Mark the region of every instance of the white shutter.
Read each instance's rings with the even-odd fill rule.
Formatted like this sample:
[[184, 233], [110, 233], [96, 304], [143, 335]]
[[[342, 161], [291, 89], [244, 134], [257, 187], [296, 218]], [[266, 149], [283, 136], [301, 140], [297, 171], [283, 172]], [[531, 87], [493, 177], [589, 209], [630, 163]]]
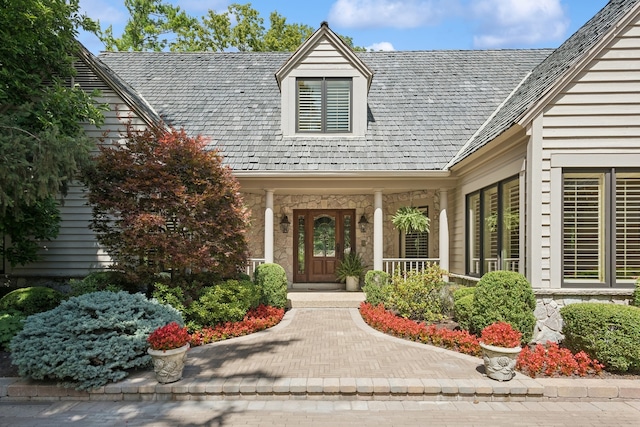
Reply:
[[615, 212], [616, 240], [616, 277], [618, 282], [624, 282], [633, 283], [636, 277], [640, 276], [640, 176], [629, 174], [617, 174], [616, 181], [616, 208]]
[[298, 131], [307, 132], [322, 132], [322, 80], [298, 80], [298, 81], [298, 108], [297, 115]]
[[351, 83], [347, 80], [326, 80], [326, 132], [349, 132], [351, 120], [350, 114], [351, 110]]

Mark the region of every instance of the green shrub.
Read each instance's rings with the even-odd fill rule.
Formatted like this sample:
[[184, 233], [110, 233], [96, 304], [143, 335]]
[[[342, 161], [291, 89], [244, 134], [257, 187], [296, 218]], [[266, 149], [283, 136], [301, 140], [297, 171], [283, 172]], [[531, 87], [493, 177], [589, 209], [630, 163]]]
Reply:
[[571, 350], [575, 352], [582, 350], [593, 358], [604, 364], [607, 370], [618, 372], [640, 372], [640, 308], [613, 304], [597, 303], [576, 303], [561, 308], [560, 312], [563, 319], [563, 332], [565, 336], [564, 345]]
[[442, 280], [443, 271], [436, 264], [430, 264], [423, 272], [415, 271], [408, 271], [405, 275], [397, 274], [393, 276], [388, 294], [387, 301], [388, 308], [394, 311], [403, 317], [419, 321], [424, 321], [429, 322], [438, 321], [443, 319], [443, 309], [441, 291], [445, 284]]
[[636, 307], [640, 307], [640, 278], [638, 278], [635, 283], [635, 287], [629, 304]]
[[138, 290], [134, 285], [128, 282], [124, 274], [116, 271], [100, 271], [91, 273], [81, 280], [73, 279], [70, 281], [71, 293], [72, 296], [77, 296], [99, 291], [110, 291], [114, 292], [123, 291], [127, 291], [134, 292]]
[[287, 287], [288, 283], [285, 271], [279, 264], [268, 263], [259, 265], [256, 269], [254, 274], [255, 280], [255, 284], [261, 292], [260, 303], [278, 308], [285, 308], [287, 303]]
[[260, 290], [250, 281], [240, 281], [232, 279], [217, 285], [203, 289], [203, 293], [198, 300], [193, 302], [187, 309], [188, 317], [188, 325], [192, 328], [200, 328], [204, 326], [213, 326], [217, 324], [229, 321], [233, 322], [242, 320], [249, 309], [259, 305], [260, 297]]
[[531, 340], [536, 320], [533, 313], [536, 305], [536, 300], [531, 285], [525, 277], [517, 272], [507, 271], [494, 271], [485, 274], [475, 287], [470, 331], [478, 335], [483, 328], [495, 322], [503, 321], [508, 323], [523, 334], [522, 342], [527, 343]]
[[63, 299], [63, 294], [53, 289], [45, 287], [28, 287], [14, 290], [4, 296], [0, 300], [0, 310], [14, 310], [18, 311], [26, 316], [46, 311], [58, 306]]
[[458, 300], [469, 295], [474, 295], [475, 291], [475, 287], [471, 286], [463, 286], [465, 287], [461, 287], [454, 291], [454, 292], [453, 296], [454, 300]]
[[373, 306], [381, 304], [385, 305], [386, 300], [390, 287], [390, 275], [384, 271], [374, 270], [370, 270], [365, 274], [364, 285], [362, 290], [365, 294], [365, 301]]
[[0, 312], [0, 348], [7, 350], [9, 349], [9, 344], [16, 334], [22, 330], [24, 321], [26, 316], [14, 310], [4, 311]]
[[454, 320], [456, 320], [460, 328], [464, 330], [470, 330], [471, 324], [471, 317], [473, 308], [474, 298], [473, 294], [468, 294], [455, 300], [454, 305]]
[[146, 352], [147, 346], [146, 338], [154, 329], [174, 321], [183, 325], [183, 320], [177, 310], [148, 299], [142, 294], [102, 291], [71, 298], [52, 310], [30, 316], [26, 319], [23, 330], [11, 341], [12, 363], [18, 367], [21, 376], [37, 379], [53, 379], [66, 386], [72, 386], [80, 390], [92, 389], [125, 378], [129, 369], [147, 366], [151, 360]]
[[188, 320], [187, 311], [185, 305], [186, 298], [182, 288], [175, 286], [170, 286], [160, 282], [156, 282], [153, 287], [154, 289], [152, 294], [153, 298], [162, 304], [169, 305], [179, 311], [186, 320]]

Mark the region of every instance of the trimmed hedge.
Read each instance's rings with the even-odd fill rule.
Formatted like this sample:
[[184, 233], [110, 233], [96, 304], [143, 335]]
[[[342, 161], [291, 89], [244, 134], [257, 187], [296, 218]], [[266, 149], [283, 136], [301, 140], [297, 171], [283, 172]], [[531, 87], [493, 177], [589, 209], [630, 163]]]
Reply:
[[605, 365], [607, 370], [615, 372], [640, 372], [640, 308], [615, 304], [597, 303], [575, 303], [561, 308], [560, 313], [564, 321], [563, 331], [565, 338], [563, 344], [572, 351], [576, 352], [581, 350]]
[[278, 308], [285, 308], [287, 303], [287, 286], [288, 284], [285, 270], [280, 265], [272, 263], [258, 265], [254, 273], [254, 279], [255, 285], [259, 288], [261, 293], [260, 302], [262, 304]]
[[184, 324], [178, 310], [147, 299], [144, 295], [121, 292], [100, 291], [71, 298], [52, 310], [30, 316], [25, 320], [24, 327], [10, 343], [12, 363], [17, 366], [21, 376], [36, 379], [51, 379], [59, 381], [62, 385], [82, 390], [92, 389], [126, 378], [129, 369], [149, 366], [151, 359], [146, 352], [148, 346], [146, 340], [152, 331], [173, 321]]
[[522, 343], [526, 344], [531, 340], [536, 320], [534, 314], [536, 300], [531, 285], [523, 275], [513, 271], [494, 271], [485, 274], [475, 287], [472, 312], [470, 322], [470, 331], [477, 335], [487, 326], [495, 322], [505, 321], [522, 333]]
[[0, 299], [0, 310], [6, 311], [11, 310], [15, 310], [27, 316], [52, 309], [59, 305], [64, 298], [62, 293], [48, 287], [36, 286], [17, 289], [10, 292]]

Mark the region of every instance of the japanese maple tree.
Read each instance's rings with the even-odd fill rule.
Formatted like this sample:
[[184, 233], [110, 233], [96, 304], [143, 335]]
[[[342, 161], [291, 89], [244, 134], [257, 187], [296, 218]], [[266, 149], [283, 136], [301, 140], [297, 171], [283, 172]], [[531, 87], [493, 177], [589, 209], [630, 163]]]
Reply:
[[128, 125], [122, 142], [110, 145], [102, 145], [93, 165], [85, 171], [85, 180], [89, 190], [89, 201], [93, 209], [92, 229], [96, 232], [98, 240], [107, 250], [114, 260], [117, 268], [140, 277], [169, 270], [173, 277], [191, 272], [210, 271], [228, 278], [246, 264], [247, 250], [245, 231], [248, 224], [248, 216], [239, 193], [239, 185], [217, 150], [207, 149], [207, 140], [200, 136], [190, 137], [184, 129], [168, 128], [160, 125], [141, 131]]

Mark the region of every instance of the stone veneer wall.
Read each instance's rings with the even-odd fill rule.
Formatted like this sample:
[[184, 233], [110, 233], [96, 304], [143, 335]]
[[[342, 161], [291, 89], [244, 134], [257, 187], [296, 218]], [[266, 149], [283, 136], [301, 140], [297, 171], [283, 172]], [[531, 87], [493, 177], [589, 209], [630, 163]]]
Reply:
[[[363, 213], [369, 222], [366, 232], [363, 232], [356, 226], [356, 249], [371, 270], [373, 263], [373, 230], [374, 194], [344, 195], [291, 195], [274, 193], [274, 262], [281, 265], [285, 270], [290, 283], [293, 276], [293, 225], [287, 234], [280, 232], [279, 222], [284, 214], [293, 222], [293, 209], [356, 209], [356, 223]], [[384, 248], [382, 257], [399, 257], [399, 241], [398, 234], [391, 222], [391, 217], [400, 206], [412, 204], [416, 206], [428, 206], [431, 221], [429, 241], [429, 254], [433, 259], [438, 257], [438, 232], [439, 205], [437, 193], [432, 190], [383, 195]], [[250, 227], [247, 233], [250, 257], [257, 258], [264, 258], [264, 216], [265, 194], [243, 193], [244, 203], [250, 213]]]

